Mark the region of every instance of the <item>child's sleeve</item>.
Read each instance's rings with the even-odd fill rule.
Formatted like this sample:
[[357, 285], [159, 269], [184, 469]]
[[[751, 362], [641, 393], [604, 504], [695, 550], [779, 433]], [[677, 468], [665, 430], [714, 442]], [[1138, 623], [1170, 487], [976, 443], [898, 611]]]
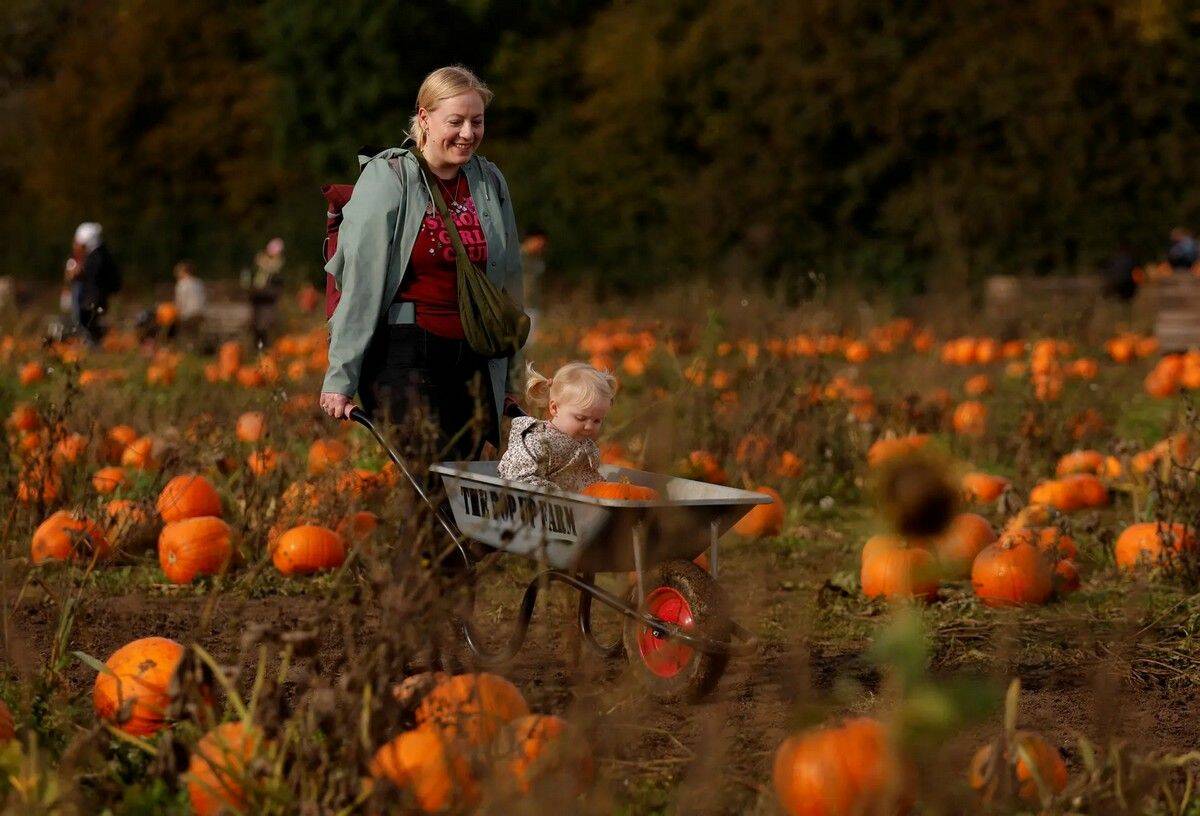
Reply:
[[503, 455], [497, 467], [497, 474], [502, 478], [542, 487], [555, 488], [558, 486], [548, 478], [550, 467], [550, 456], [544, 438], [535, 432], [525, 432], [532, 423], [521, 423], [522, 417], [514, 421], [508, 448]]

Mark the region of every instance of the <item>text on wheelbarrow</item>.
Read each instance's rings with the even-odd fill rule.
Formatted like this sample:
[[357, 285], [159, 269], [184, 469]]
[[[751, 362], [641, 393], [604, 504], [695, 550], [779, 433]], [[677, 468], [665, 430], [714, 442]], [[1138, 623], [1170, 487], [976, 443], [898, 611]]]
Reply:
[[469, 516], [501, 522], [519, 521], [520, 525], [562, 535], [577, 536], [577, 531], [573, 510], [568, 506], [533, 497], [463, 486], [461, 489], [465, 513]]

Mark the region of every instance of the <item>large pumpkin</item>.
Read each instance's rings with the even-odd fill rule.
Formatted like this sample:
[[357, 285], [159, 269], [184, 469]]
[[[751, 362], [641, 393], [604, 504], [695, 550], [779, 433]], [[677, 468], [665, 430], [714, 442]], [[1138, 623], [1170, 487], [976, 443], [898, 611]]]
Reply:
[[160, 637], [147, 637], [126, 644], [111, 655], [105, 663], [109, 671], [99, 673], [95, 681], [93, 692], [93, 704], [96, 715], [127, 733], [138, 736], [153, 734], [166, 724], [166, 712], [171, 701], [168, 694], [170, 680], [184, 654], [183, 646], [175, 641]]
[[772, 498], [772, 502], [764, 504], [756, 505], [734, 525], [733, 530], [736, 534], [751, 538], [773, 537], [779, 535], [782, 531], [784, 519], [784, 504], [781, 496], [775, 489], [761, 485], [755, 490]]
[[1008, 606], [1044, 603], [1052, 592], [1052, 569], [1050, 563], [1029, 536], [1006, 534], [996, 543], [983, 550], [976, 558], [971, 571], [972, 584], [977, 596], [988, 606]]
[[346, 553], [345, 543], [341, 535], [327, 528], [316, 525], [306, 524], [291, 529], [281, 535], [274, 543], [271, 550], [273, 563], [283, 575], [308, 574], [327, 569], [336, 569], [344, 562]]
[[864, 545], [861, 562], [860, 581], [863, 593], [868, 597], [932, 599], [936, 595], [939, 585], [936, 565], [930, 552], [921, 547], [906, 546], [903, 540], [887, 536], [874, 536]]
[[48, 517], [34, 532], [31, 544], [31, 560], [34, 565], [50, 561], [64, 561], [73, 557], [81, 560], [91, 558], [93, 554], [98, 560], [106, 557], [111, 552], [111, 546], [102, 528], [88, 519], [74, 516], [68, 512], [60, 510]]
[[529, 709], [522, 695], [514, 685], [499, 675], [488, 673], [454, 675], [435, 686], [423, 699], [416, 712], [416, 722], [436, 724], [447, 736], [460, 737], [475, 745], [482, 745], [490, 742], [505, 724], [515, 719], [529, 714]]
[[1015, 786], [1021, 799], [1036, 806], [1041, 800], [1040, 790], [1030, 767], [1031, 762], [1050, 793], [1057, 794], [1066, 787], [1068, 776], [1066, 765], [1058, 749], [1037, 734], [1018, 730], [1014, 737], [1017, 754], [1014, 769], [1012, 763], [1013, 758], [1006, 755], [1003, 769], [994, 760], [995, 748], [993, 744], [984, 745], [974, 755], [968, 770], [968, 780], [970, 785], [988, 800], [993, 796], [1001, 778], [998, 773], [1015, 773]]
[[215, 489], [203, 475], [193, 473], [180, 475], [170, 480], [162, 490], [156, 502], [156, 507], [164, 522], [169, 523], [202, 516], [220, 516], [222, 512], [220, 497]]
[[159, 536], [158, 549], [160, 564], [168, 580], [177, 584], [188, 583], [201, 575], [215, 575], [223, 573], [228, 566], [232, 556], [232, 532], [228, 524], [214, 516], [201, 516], [172, 523], [165, 526]]
[[627, 482], [612, 482], [600, 481], [587, 486], [582, 492], [585, 495], [596, 498], [605, 499], [649, 501], [658, 500], [659, 492], [653, 488], [634, 484]]
[[1191, 530], [1180, 522], [1170, 525], [1153, 522], [1145, 522], [1131, 525], [1124, 530], [1118, 538], [1115, 545], [1115, 559], [1118, 566], [1126, 570], [1132, 570], [1144, 563], [1157, 565], [1170, 558], [1169, 553], [1177, 553], [1194, 548], [1196, 543]]
[[883, 725], [874, 719], [858, 717], [839, 726], [811, 729], [786, 739], [776, 751], [773, 767], [774, 788], [785, 812], [793, 816], [844, 816], [848, 814], [879, 814], [889, 816], [908, 813], [913, 800], [911, 773], [898, 758]]
[[937, 556], [944, 576], [955, 579], [968, 577], [975, 559], [981, 551], [995, 541], [996, 535], [990, 523], [980, 515], [972, 513], [963, 513], [956, 516], [945, 533], [938, 538], [936, 545]]
[[426, 813], [438, 813], [454, 808], [471, 808], [479, 799], [478, 785], [472, 776], [468, 760], [451, 739], [447, 738], [435, 725], [425, 725], [401, 734], [377, 750], [370, 764], [370, 775], [377, 779], [386, 779], [411, 796], [420, 810]]
[[187, 789], [193, 813], [197, 816], [216, 816], [220, 814], [245, 813], [247, 806], [243, 783], [248, 764], [258, 752], [261, 744], [261, 735], [253, 725], [247, 727], [239, 721], [224, 723], [209, 731], [196, 745], [189, 764], [186, 780]]

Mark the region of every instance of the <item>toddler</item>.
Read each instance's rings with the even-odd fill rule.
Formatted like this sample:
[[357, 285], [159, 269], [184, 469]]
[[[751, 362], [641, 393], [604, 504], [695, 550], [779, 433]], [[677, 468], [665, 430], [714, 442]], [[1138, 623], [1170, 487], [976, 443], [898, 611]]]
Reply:
[[616, 377], [582, 362], [573, 362], [562, 366], [549, 380], [527, 365], [527, 396], [533, 405], [545, 407], [549, 419], [539, 420], [529, 416], [514, 418], [511, 427], [508, 447], [498, 465], [497, 472], [502, 478], [542, 487], [552, 487], [571, 492], [580, 492], [589, 485], [602, 480], [599, 470], [600, 454], [596, 439], [617, 389]]

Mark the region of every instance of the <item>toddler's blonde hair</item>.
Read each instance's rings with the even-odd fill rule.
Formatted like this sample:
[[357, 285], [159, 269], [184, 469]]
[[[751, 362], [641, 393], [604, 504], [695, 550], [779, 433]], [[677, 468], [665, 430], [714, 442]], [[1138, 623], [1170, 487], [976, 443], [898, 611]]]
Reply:
[[618, 379], [610, 372], [600, 370], [584, 362], [576, 361], [562, 365], [550, 379], [537, 372], [531, 364], [527, 364], [527, 375], [526, 396], [532, 404], [545, 409], [551, 400], [561, 404], [576, 404], [589, 407], [601, 401], [612, 401], [618, 389]]

